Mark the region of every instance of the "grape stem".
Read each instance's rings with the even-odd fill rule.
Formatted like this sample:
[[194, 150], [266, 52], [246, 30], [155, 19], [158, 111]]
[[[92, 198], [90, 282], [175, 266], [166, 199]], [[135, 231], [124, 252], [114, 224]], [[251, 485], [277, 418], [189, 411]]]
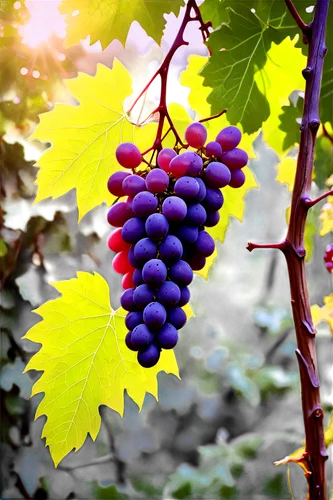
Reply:
[[333, 195], [333, 189], [330, 189], [332, 190], [326, 192], [317, 198], [313, 200], [312, 200], [309, 198], [303, 198], [303, 202], [304, 202], [306, 208], [308, 209], [312, 207], [327, 197]]
[[[204, 42], [209, 38], [211, 23], [204, 23], [198, 5], [197, 7], [196, 0], [188, 0], [183, 20], [175, 39], [161, 65], [141, 92], [140, 92], [127, 112], [129, 114], [156, 78], [160, 75], [161, 83], [161, 88], [159, 106], [150, 113], [149, 117], [158, 112], [159, 115], [158, 128], [153, 146], [142, 153], [144, 155], [153, 150], [161, 151], [162, 147], [162, 140], [171, 130], [175, 137], [175, 146], [188, 147], [182, 141], [173, 123], [167, 108], [166, 97], [168, 72], [172, 58], [177, 50], [181, 47], [190, 44], [184, 40], [184, 33], [187, 26], [190, 22], [199, 22]], [[165, 120], [169, 123], [170, 128], [162, 138]], [[194, 10], [194, 16], [191, 15]]]
[[227, 109], [225, 109], [220, 112], [216, 114], [206, 118], [204, 118], [198, 121], [201, 123], [209, 121], [213, 119], [219, 118], [221, 116], [227, 112]]
[[[323, 420], [324, 414], [320, 402], [319, 379], [315, 346], [315, 330], [312, 319], [306, 279], [305, 266], [304, 232], [308, 209], [333, 192], [331, 190], [313, 201], [308, 197], [311, 187], [316, 137], [320, 123], [319, 114], [319, 103], [324, 57], [327, 51], [325, 43], [325, 34], [328, 14], [329, 0], [317, 0], [313, 20], [308, 26], [304, 24], [290, 0], [285, 0], [287, 5], [297, 24], [304, 34], [304, 29], [309, 45], [307, 66], [302, 73], [306, 81], [304, 104], [302, 120], [300, 142], [295, 181], [291, 206], [290, 218], [286, 237], [283, 244], [271, 245], [260, 245], [249, 243], [248, 248], [250, 252], [255, 248], [279, 248], [285, 256], [289, 274], [292, 307], [298, 348], [296, 352], [300, 372], [303, 416], [305, 431], [305, 453], [299, 461], [305, 471], [305, 475], [308, 483], [308, 500], [326, 500], [327, 496], [326, 487], [325, 464], [328, 457], [325, 446]], [[282, 459], [277, 465], [288, 461]]]

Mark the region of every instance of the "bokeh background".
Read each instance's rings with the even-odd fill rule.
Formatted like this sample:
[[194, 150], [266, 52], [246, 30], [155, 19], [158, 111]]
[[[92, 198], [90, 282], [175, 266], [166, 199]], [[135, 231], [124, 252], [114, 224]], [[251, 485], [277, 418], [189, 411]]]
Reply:
[[[159, 403], [148, 394], [141, 412], [126, 395], [124, 419], [107, 408], [101, 408], [102, 428], [95, 443], [89, 437], [81, 450], [70, 455], [55, 469], [41, 434], [45, 417], [33, 420], [41, 395], [29, 400], [32, 383], [40, 376], [37, 372], [22, 375], [23, 368], [39, 346], [21, 338], [40, 318], [30, 311], [57, 295], [50, 282], [75, 277], [77, 270], [98, 271], [109, 282], [113, 307], [118, 307], [122, 280], [111, 268], [112, 256], [105, 243], [110, 230], [106, 220], [107, 206], [95, 208], [77, 225], [77, 211], [74, 191], [56, 200], [47, 200], [34, 206], [36, 169], [33, 165], [48, 145], [26, 140], [38, 122], [38, 114], [52, 109], [55, 102], [75, 103], [63, 84], [64, 79], [76, 77], [78, 71], [95, 75], [97, 62], [112, 67], [114, 57], [118, 58], [133, 75], [135, 89], [141, 89], [162, 60], [173, 40], [179, 21], [174, 15], [165, 15], [167, 23], [161, 46], [156, 44], [136, 22], [132, 24], [125, 47], [115, 40], [104, 52], [98, 42], [90, 47], [89, 40], [64, 50], [65, 23], [57, 8], [58, 1], [9, 1], [0, 2], [1, 21], [0, 32], [1, 91], [0, 96], [1, 228], [0, 251], [1, 279], [1, 498], [68, 499], [196, 498], [223, 499], [305, 499], [306, 484], [302, 470], [296, 465], [275, 468], [273, 461], [283, 458], [301, 445], [303, 434], [299, 382], [287, 271], [283, 256], [274, 251], [246, 252], [247, 241], [278, 241], [286, 232], [286, 210], [290, 203], [288, 188], [275, 181], [278, 158], [259, 134], [253, 145], [257, 158], [249, 163], [260, 188], [247, 193], [244, 223], [231, 219], [224, 245], [218, 244], [218, 256], [207, 282], [197, 276], [191, 286], [193, 308], [196, 315], [183, 329], [176, 352], [181, 374], [181, 381], [170, 375], [159, 374]], [[311, 212], [307, 235], [313, 255], [307, 265], [311, 303], [320, 303], [332, 290], [332, 281], [323, 264], [324, 247], [331, 242], [330, 235], [319, 238], [319, 207]], [[328, 416], [333, 406], [333, 361], [332, 338], [329, 328], [323, 322], [319, 327], [317, 344], [323, 404]], [[208, 55], [194, 25], [189, 32], [190, 46], [179, 49], [172, 63], [169, 86], [169, 100], [187, 105], [188, 89], [180, 86], [178, 78], [190, 54]], [[328, 469], [330, 490], [333, 490], [332, 453]], [[159, 85], [152, 87], [149, 99], [157, 101]]]

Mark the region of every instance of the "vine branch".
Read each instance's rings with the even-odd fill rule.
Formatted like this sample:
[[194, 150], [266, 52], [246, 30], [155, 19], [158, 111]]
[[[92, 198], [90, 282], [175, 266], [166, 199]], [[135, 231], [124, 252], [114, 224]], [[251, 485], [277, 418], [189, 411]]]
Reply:
[[323, 420], [324, 414], [320, 404], [319, 380], [315, 346], [315, 331], [312, 319], [306, 279], [305, 266], [304, 232], [308, 209], [329, 195], [333, 194], [333, 190], [327, 192], [315, 200], [310, 200], [309, 193], [311, 187], [315, 145], [317, 132], [320, 124], [319, 115], [319, 103], [324, 57], [327, 51], [325, 43], [325, 34], [328, 14], [329, 0], [317, 0], [313, 20], [310, 25], [306, 25], [300, 17], [291, 0], [284, 0], [297, 24], [306, 36], [309, 47], [307, 62], [307, 66], [302, 73], [306, 81], [300, 143], [294, 188], [292, 198], [290, 217], [286, 238], [283, 243], [262, 245], [251, 243], [247, 247], [250, 252], [256, 248], [278, 248], [284, 252], [288, 269], [291, 293], [291, 299], [297, 342], [296, 354], [298, 359], [301, 383], [303, 417], [305, 432], [305, 454], [299, 462], [303, 467], [308, 484], [308, 500], [326, 500], [326, 487], [325, 462], [328, 458], [325, 446]]

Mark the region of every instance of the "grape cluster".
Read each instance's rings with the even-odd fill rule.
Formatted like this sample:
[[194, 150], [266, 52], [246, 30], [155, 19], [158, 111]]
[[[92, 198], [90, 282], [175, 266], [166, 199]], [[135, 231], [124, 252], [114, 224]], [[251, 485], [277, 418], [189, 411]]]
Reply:
[[327, 244], [325, 255], [324, 253], [324, 258], [325, 266], [326, 268], [329, 273], [332, 273], [333, 269], [333, 244], [329, 244], [328, 246]]
[[157, 155], [157, 165], [150, 165], [143, 171], [137, 170], [143, 159], [135, 144], [123, 143], [116, 149], [116, 157], [119, 164], [133, 172], [119, 171], [109, 177], [108, 190], [116, 197], [126, 199], [113, 204], [108, 213], [108, 222], [116, 228], [107, 241], [109, 248], [116, 253], [112, 263], [114, 270], [123, 275], [122, 283], [124, 291], [121, 297], [121, 305], [128, 312], [125, 321], [128, 332], [125, 340], [128, 348], [138, 352], [138, 361], [142, 367], [152, 367], [159, 361], [161, 349], [172, 349], [178, 341], [178, 332], [186, 323], [186, 315], [182, 307], [188, 303], [190, 296], [188, 286], [193, 278], [193, 271], [201, 270], [205, 266], [206, 260], [214, 251], [215, 243], [204, 227], [214, 227], [220, 220], [219, 212], [225, 200], [220, 189], [228, 185], [234, 188], [241, 187], [245, 181], [244, 168], [248, 159], [247, 153], [237, 147], [241, 139], [241, 132], [234, 126], [226, 127], [218, 134], [215, 141], [206, 143], [208, 130], [200, 123], [192, 123], [186, 130], [185, 137], [188, 145], [197, 151], [187, 150], [179, 154], [174, 149], [164, 148]]

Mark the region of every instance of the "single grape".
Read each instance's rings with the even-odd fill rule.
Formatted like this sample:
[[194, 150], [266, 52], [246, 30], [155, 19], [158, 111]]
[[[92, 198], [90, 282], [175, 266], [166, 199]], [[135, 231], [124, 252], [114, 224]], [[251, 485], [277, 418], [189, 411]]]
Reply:
[[157, 299], [163, 306], [168, 307], [172, 307], [177, 305], [181, 297], [180, 289], [177, 284], [171, 281], [165, 281], [161, 286], [157, 293]]
[[123, 190], [126, 195], [132, 197], [133, 199], [135, 195], [141, 192], [146, 190], [146, 184], [144, 179], [138, 175], [134, 174], [127, 176], [123, 181], [122, 186]]
[[210, 212], [218, 210], [222, 207], [224, 202], [224, 198], [222, 193], [219, 188], [212, 188], [207, 187], [206, 196], [202, 203], [202, 204], [206, 209], [206, 210]]
[[182, 224], [176, 233], [177, 237], [180, 239], [183, 244], [188, 244], [190, 245], [196, 242], [199, 233], [198, 228], [197, 226], [190, 225], [186, 224]]
[[193, 178], [188, 176], [184, 176], [176, 181], [174, 188], [176, 195], [186, 200], [191, 199], [197, 196], [199, 192], [200, 188], [199, 183]]
[[132, 311], [127, 314], [125, 320], [125, 324], [129, 331], [130, 330], [131, 331], [132, 330], [137, 326], [142, 323], [143, 323], [143, 313], [140, 311]]
[[201, 202], [205, 197], [206, 195], [206, 186], [204, 182], [201, 178], [197, 177], [195, 177], [195, 180], [198, 182], [199, 186], [199, 190], [198, 194], [194, 197], [193, 201]]
[[125, 242], [130, 243], [135, 243], [145, 236], [145, 224], [143, 220], [138, 217], [133, 217], [127, 221], [126, 221], [122, 229], [122, 237]]
[[112, 251], [117, 253], [127, 249], [131, 246], [123, 240], [122, 235], [122, 228], [116, 228], [110, 235], [108, 239], [108, 246]]
[[211, 162], [207, 167], [205, 171], [205, 177], [206, 183], [212, 186], [212, 187], [216, 187], [221, 188], [226, 186], [230, 181], [231, 175], [230, 171], [227, 166], [222, 163], [216, 162]]
[[149, 238], [143, 238], [135, 244], [134, 249], [134, 255], [135, 261], [142, 265], [148, 261], [156, 257], [157, 251], [157, 246], [155, 242], [154, 242]]
[[223, 152], [221, 145], [217, 142], [213, 141], [206, 144], [206, 146], [205, 151], [206, 149], [206, 156], [210, 158], [213, 157], [220, 159], [222, 155], [222, 150]]
[[169, 166], [172, 159], [177, 156], [177, 154], [173, 149], [167, 148], [163, 148], [158, 155], [157, 160], [158, 166], [166, 172], [169, 172]]
[[158, 198], [148, 191], [144, 191], [137, 194], [134, 198], [132, 204], [133, 211], [136, 216], [141, 217], [146, 217], [150, 215], [156, 211], [158, 204]]
[[333, 267], [333, 244], [328, 244], [330, 245], [327, 245], [325, 253], [323, 259], [324, 257], [325, 266], [328, 272], [331, 273], [332, 273]]
[[162, 205], [162, 212], [168, 221], [179, 221], [184, 219], [186, 215], [187, 211], [186, 203], [182, 199], [177, 196], [168, 196], [164, 201]]
[[147, 285], [145, 284], [141, 284], [135, 289], [133, 297], [134, 302], [137, 307], [141, 309], [144, 309], [147, 305], [155, 300], [155, 293], [153, 289]]
[[154, 366], [155, 365], [156, 365], [159, 360], [160, 356], [160, 349], [155, 344], [151, 344], [149, 347], [143, 350], [140, 350], [137, 357], [139, 364], [145, 368], [149, 368]]
[[189, 265], [190, 265], [193, 270], [193, 271], [197, 271], [201, 270], [205, 267], [206, 263], [206, 259], [204, 256], [200, 255], [192, 255], [188, 260]]
[[123, 167], [133, 169], [140, 165], [141, 161], [141, 155], [139, 150], [134, 144], [130, 143], [124, 143], [119, 145], [116, 151], [116, 157], [119, 164]]
[[163, 193], [167, 188], [169, 184], [169, 178], [166, 172], [163, 170], [159, 168], [153, 168], [148, 174], [146, 178], [146, 185], [148, 190], [152, 193]]
[[248, 161], [248, 157], [247, 153], [243, 150], [238, 148], [235, 148], [231, 150], [224, 153], [223, 154], [221, 160], [229, 169], [238, 169], [242, 168], [246, 165]]
[[188, 167], [186, 173], [187, 176], [196, 177], [200, 175], [202, 171], [203, 166], [203, 162], [202, 159], [197, 153], [193, 152], [186, 152], [181, 155], [186, 156], [186, 160], [188, 164]]
[[190, 299], [190, 291], [188, 287], [186, 286], [179, 289], [181, 294], [180, 299], [178, 303], [178, 306], [182, 307], [188, 303]]
[[186, 156], [184, 159], [184, 153], [174, 157], [171, 161], [168, 167], [167, 173], [172, 176], [172, 177], [177, 179], [180, 178], [185, 175], [187, 171], [189, 166], [189, 162], [187, 161]]
[[129, 331], [126, 336], [125, 339], [125, 343], [128, 348], [133, 351], [138, 351], [139, 349], [139, 347], [135, 347], [137, 346], [133, 345], [131, 335], [132, 337], [132, 333], [133, 332]]
[[224, 152], [232, 149], [236, 147], [240, 142], [242, 134], [238, 128], [233, 126], [229, 126], [220, 131], [216, 138], [216, 142], [218, 142], [221, 146]]
[[163, 261], [168, 264], [176, 262], [182, 257], [183, 251], [183, 247], [181, 242], [176, 236], [172, 235], [168, 235], [161, 243], [159, 249], [160, 256]]
[[195, 203], [188, 206], [186, 220], [188, 222], [191, 224], [199, 226], [205, 223], [205, 222], [207, 215], [205, 208], [199, 203]]
[[208, 213], [205, 223], [205, 226], [208, 227], [213, 227], [217, 225], [220, 219], [220, 215], [218, 211], [216, 211]]
[[177, 330], [181, 329], [186, 323], [187, 318], [186, 314], [182, 308], [177, 306], [168, 310], [167, 317], [167, 322], [172, 324]]
[[134, 246], [132, 245], [129, 250], [128, 253], [128, 259], [130, 263], [133, 267], [134, 268], [140, 268], [142, 267], [136, 260], [134, 256]]
[[132, 332], [131, 337], [132, 344], [136, 347], [141, 348], [147, 346], [153, 342], [154, 338], [154, 333], [143, 323], [135, 327]]
[[143, 265], [142, 275], [145, 283], [153, 287], [159, 287], [163, 284], [166, 279], [167, 275], [167, 269], [164, 263], [159, 259], [152, 259]]
[[203, 147], [207, 139], [207, 131], [203, 124], [202, 123], [196, 122], [191, 124], [187, 127], [187, 128], [185, 132], [185, 138], [189, 145], [194, 148], [199, 149]]
[[206, 257], [212, 255], [215, 249], [215, 244], [214, 240], [211, 236], [207, 231], [204, 230], [199, 232], [199, 235], [196, 241], [195, 245], [195, 249], [197, 253], [201, 256]]
[[109, 224], [115, 227], [122, 227], [126, 221], [134, 215], [130, 205], [125, 202], [119, 202], [110, 207], [108, 212], [107, 217]]
[[149, 237], [153, 240], [159, 241], [167, 235], [169, 230], [169, 224], [167, 218], [162, 214], [156, 213], [149, 216], [146, 222], [145, 227], [146, 232]]
[[240, 169], [235, 169], [231, 170], [231, 181], [230, 179], [229, 185], [233, 188], [239, 188], [244, 185], [245, 181], [245, 176], [244, 172]]
[[133, 273], [134, 272], [130, 271], [123, 276], [122, 282], [122, 286], [124, 290], [129, 288], [133, 288], [135, 285], [133, 281]]
[[133, 282], [136, 287], [144, 283], [142, 276], [142, 271], [139, 269], [135, 269], [133, 273]]
[[130, 176], [130, 174], [123, 171], [119, 171], [114, 173], [110, 176], [110, 177], [108, 181], [108, 189], [110, 193], [117, 197], [121, 197], [125, 195], [127, 193], [124, 193], [122, 185], [123, 181], [126, 177]]
[[171, 349], [175, 347], [178, 341], [178, 333], [176, 328], [170, 323], [165, 323], [158, 333], [156, 339], [159, 346], [164, 349]]
[[125, 274], [133, 270], [133, 266], [130, 263], [128, 257], [129, 250], [127, 249], [116, 254], [112, 261], [112, 266], [115, 271], [120, 274]]
[[136, 310], [136, 307], [133, 300], [134, 292], [134, 288], [129, 288], [123, 292], [120, 299], [121, 305], [125, 310], [130, 312]]
[[153, 330], [157, 330], [162, 327], [166, 320], [166, 311], [163, 305], [158, 302], [152, 302], [146, 306], [143, 312], [143, 316], [144, 322], [149, 328]]
[[181, 287], [188, 286], [191, 282], [193, 278], [193, 272], [189, 264], [183, 260], [179, 260], [179, 261], [171, 266], [169, 271], [169, 275], [172, 281], [174, 281], [177, 285]]

